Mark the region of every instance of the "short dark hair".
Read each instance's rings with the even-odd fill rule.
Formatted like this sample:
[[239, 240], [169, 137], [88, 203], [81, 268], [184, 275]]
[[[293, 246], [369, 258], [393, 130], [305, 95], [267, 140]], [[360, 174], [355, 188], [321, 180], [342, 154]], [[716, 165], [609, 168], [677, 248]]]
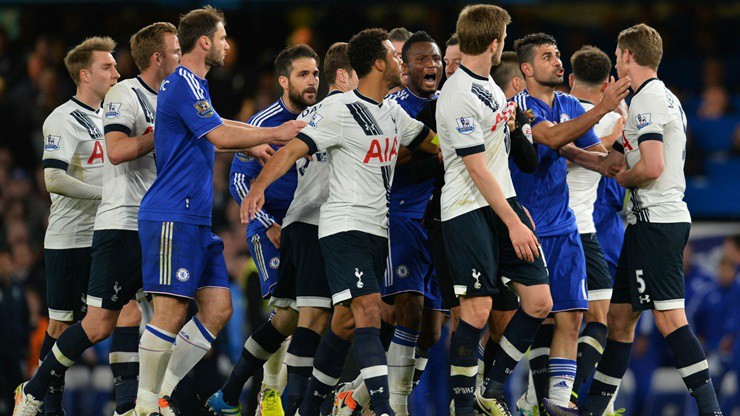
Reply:
[[212, 38], [216, 31], [218, 23], [222, 23], [225, 28], [226, 22], [223, 12], [208, 5], [202, 8], [193, 10], [181, 16], [179, 23], [177, 36], [181, 46], [181, 50], [183, 54], [191, 52], [195, 46], [198, 39], [202, 36], [206, 36]]
[[534, 52], [537, 47], [544, 45], [553, 45], [557, 47], [557, 42], [553, 36], [543, 33], [535, 33], [533, 34], [529, 34], [522, 38], [515, 41], [514, 44], [514, 50], [517, 52], [518, 62], [520, 66], [524, 63], [528, 63], [532, 64], [534, 61]]
[[352, 71], [352, 67], [350, 63], [348, 52], [349, 45], [345, 42], [335, 42], [329, 49], [326, 54], [324, 64], [324, 75], [327, 81], [330, 85], [336, 82], [337, 69], [342, 69], [348, 72]]
[[280, 52], [277, 56], [274, 63], [278, 77], [283, 76], [289, 78], [293, 62], [298, 59], [303, 58], [311, 58], [315, 60], [318, 67], [320, 59], [314, 50], [309, 46], [305, 44], [299, 44], [287, 47]]
[[403, 62], [408, 63], [408, 56], [411, 46], [416, 43], [427, 42], [432, 43], [436, 45], [435, 41], [427, 32], [423, 31], [418, 31], [413, 33], [411, 37], [404, 43], [401, 54]]
[[491, 75], [495, 83], [503, 90], [509, 82], [515, 77], [523, 78], [518, 62], [517, 55], [514, 51], [506, 51], [502, 53], [500, 64], [492, 68]]
[[590, 45], [586, 45], [574, 53], [571, 58], [572, 73], [576, 81], [595, 86], [602, 84], [607, 80], [611, 71], [612, 64], [610, 59], [607, 54], [600, 49]]
[[392, 29], [388, 34], [390, 42], [405, 42], [412, 36], [412, 32], [403, 27], [399, 27]]
[[447, 47], [452, 46], [459, 45], [460, 43], [458, 35], [455, 33], [454, 32], [446, 42], [445, 44]]
[[351, 65], [357, 73], [358, 78], [362, 78], [369, 74], [376, 60], [381, 59], [385, 61], [388, 51], [383, 42], [389, 39], [389, 35], [384, 29], [376, 28], [363, 30], [352, 37], [349, 43], [348, 53]]

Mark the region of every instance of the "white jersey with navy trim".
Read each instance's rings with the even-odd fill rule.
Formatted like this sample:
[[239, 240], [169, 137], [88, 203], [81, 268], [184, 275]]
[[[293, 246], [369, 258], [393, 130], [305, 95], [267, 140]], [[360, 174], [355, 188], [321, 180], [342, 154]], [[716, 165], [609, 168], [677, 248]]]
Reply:
[[514, 107], [507, 106], [507, 100], [501, 88], [496, 85], [490, 76], [485, 79], [462, 66], [445, 83], [437, 101], [436, 115], [439, 140], [445, 167], [445, 184], [442, 190], [441, 201], [441, 220], [445, 221], [489, 205], [473, 181], [462, 160], [463, 156], [484, 152], [487, 166], [501, 187], [506, 199], [516, 196], [510, 173], [508, 159], [507, 129], [506, 123]]
[[329, 197], [320, 209], [319, 238], [346, 231], [357, 231], [388, 238], [388, 211], [391, 185], [399, 147], [401, 145], [413, 148], [422, 142], [429, 130], [424, 124], [412, 118], [395, 102], [387, 99], [379, 103], [354, 90], [340, 95], [314, 113], [310, 121], [297, 137], [307, 143], [310, 153], [327, 150], [330, 168]]
[[[44, 149], [42, 160], [44, 168], [58, 168], [66, 171], [69, 176], [90, 185], [103, 186], [103, 169], [105, 154], [103, 129], [100, 108], [94, 109], [73, 98], [58, 107], [48, 116], [43, 125]], [[100, 201], [74, 198], [52, 193], [50, 215], [44, 243], [45, 249], [66, 249], [91, 247], [94, 221]]]
[[[282, 226], [285, 227], [294, 221], [319, 226], [320, 208], [326, 201], [329, 195], [330, 168], [328, 161], [328, 153], [324, 151], [318, 151], [309, 158], [301, 158], [295, 163], [298, 174], [298, 180], [293, 200], [283, 220]], [[341, 91], [334, 90], [324, 100], [304, 110], [298, 119], [309, 122], [322, 106], [331, 102], [341, 95]]]
[[[114, 165], [108, 161], [104, 162], [102, 200], [98, 210], [95, 222], [95, 230], [112, 229], [137, 231], [139, 206], [144, 195], [156, 178], [156, 169], [154, 151], [138, 159]], [[113, 86], [105, 97], [103, 108], [103, 125], [105, 133], [116, 131], [122, 132], [131, 137], [141, 136], [149, 129], [154, 129], [157, 98], [157, 93], [145, 84], [140, 77], [122, 81]]]
[[[569, 192], [569, 206], [574, 211], [579, 234], [594, 233], [596, 232], [593, 216], [594, 205], [597, 197], [597, 192], [601, 174], [574, 164], [568, 163], [567, 181]], [[615, 124], [621, 116], [615, 112], [609, 112], [592, 128], [597, 137], [602, 138], [611, 134]], [[580, 99], [585, 111], [591, 110], [595, 104]]]
[[623, 135], [620, 141], [625, 155], [628, 169], [632, 167], [641, 159], [639, 144], [646, 140], [659, 140], [663, 142], [664, 169], [658, 179], [649, 182], [645, 186], [630, 188], [630, 200], [631, 206], [627, 218], [629, 223], [634, 224], [637, 220], [659, 223], [691, 222], [690, 214], [683, 198], [686, 185], [684, 173], [684, 167], [686, 147], [686, 117], [679, 100], [659, 79], [653, 78], [645, 82], [637, 91], [631, 101]]

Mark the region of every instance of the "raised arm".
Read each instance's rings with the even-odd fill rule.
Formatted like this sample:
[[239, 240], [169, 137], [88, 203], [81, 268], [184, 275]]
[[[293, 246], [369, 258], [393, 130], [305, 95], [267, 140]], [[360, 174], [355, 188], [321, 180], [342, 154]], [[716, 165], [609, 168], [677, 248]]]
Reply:
[[304, 121], [290, 120], [277, 127], [265, 128], [259, 128], [233, 122], [224, 122], [222, 125], [207, 133], [205, 137], [216, 147], [223, 150], [227, 149], [240, 150], [267, 143], [285, 144], [295, 137], [298, 132], [308, 124]]

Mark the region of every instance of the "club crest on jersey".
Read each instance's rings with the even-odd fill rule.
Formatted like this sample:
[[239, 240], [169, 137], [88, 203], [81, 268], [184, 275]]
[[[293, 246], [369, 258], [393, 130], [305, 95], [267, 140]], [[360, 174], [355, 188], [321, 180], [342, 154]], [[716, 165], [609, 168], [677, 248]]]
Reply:
[[316, 113], [312, 116], [312, 117], [308, 125], [309, 126], [313, 128], [317, 128], [317, 126], [320, 121], [323, 117], [320, 114]]
[[193, 104], [198, 113], [198, 116], [203, 118], [210, 117], [215, 113], [209, 101], [207, 100], [200, 100]]
[[176, 271], [176, 277], [179, 281], [184, 282], [185, 282], [190, 278], [190, 274], [188, 270], [184, 268], [181, 268]]
[[457, 126], [456, 129], [460, 134], [464, 134], [466, 135], [472, 133], [475, 129], [474, 121], [474, 117], [461, 117], [456, 119]]
[[637, 125], [638, 130], [648, 126], [648, 125], [652, 124], [651, 121], [651, 113], [644, 113], [642, 114], [638, 114], [635, 116], [635, 120]]
[[564, 113], [561, 113], [560, 118], [560, 123], [562, 123], [566, 122], [570, 120], [570, 116]]
[[107, 104], [105, 116], [107, 118], [115, 118], [120, 116], [120, 113], [121, 103], [118, 103], [112, 102]]
[[59, 150], [60, 148], [59, 143], [60, 145], [61, 137], [62, 136], [48, 135], [45, 141], [44, 150], [49, 152]]

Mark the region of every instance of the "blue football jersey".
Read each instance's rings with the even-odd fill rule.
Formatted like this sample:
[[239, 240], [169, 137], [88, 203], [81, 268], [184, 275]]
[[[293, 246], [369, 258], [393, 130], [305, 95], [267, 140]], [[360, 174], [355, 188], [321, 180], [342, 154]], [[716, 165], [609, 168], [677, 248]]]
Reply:
[[[535, 223], [538, 235], [545, 237], [563, 235], [577, 230], [574, 213], [569, 207], [569, 192], [566, 180], [567, 172], [566, 161], [554, 150], [544, 145], [535, 143], [540, 165], [533, 174], [522, 173], [515, 164], [510, 162], [511, 175], [519, 200], [529, 211]], [[530, 96], [526, 89], [512, 98], [523, 111], [530, 110], [534, 118], [531, 122], [532, 127], [545, 120], [555, 123], [562, 123], [575, 118], [585, 113], [583, 106], [576, 98], [568, 94], [556, 92], [552, 107], [537, 98]], [[589, 131], [573, 143], [577, 146], [586, 149], [601, 142], [591, 128]]]
[[[421, 183], [415, 183], [412, 179], [410, 170], [408, 166], [397, 166], [394, 176], [390, 194], [390, 202], [389, 215], [396, 216], [415, 218], [419, 219], [423, 218], [427, 205], [431, 197], [434, 186], [434, 178]], [[429, 101], [437, 99], [437, 93], [430, 99], [422, 98], [415, 95], [406, 86], [406, 88], [387, 97], [396, 101], [411, 117], [415, 117]]]
[[177, 222], [210, 226], [213, 200], [213, 171], [215, 155], [213, 146], [204, 136], [224, 123], [212, 106], [208, 88], [208, 82], [194, 74], [190, 69], [180, 66], [162, 83], [158, 92], [154, 141], [157, 177], [141, 202], [139, 213], [139, 220]]
[[[248, 232], [255, 231], [260, 228], [268, 228], [274, 222], [281, 223], [292, 201], [297, 185], [297, 172], [294, 164], [289, 171], [265, 189], [265, 202], [262, 210], [248, 225]], [[241, 204], [242, 199], [246, 196], [253, 180], [257, 178], [262, 168], [258, 160], [242, 153], [238, 153], [234, 156], [229, 177], [232, 194], [237, 203]], [[289, 111], [281, 98], [279, 100], [251, 117], [247, 124], [258, 127], [276, 127], [287, 121], [294, 120], [300, 115]], [[277, 151], [281, 146], [271, 145]]]
[[626, 190], [617, 183], [616, 179], [607, 177], [602, 177], [600, 180], [597, 191], [597, 198], [594, 207], [594, 221], [599, 222], [601, 218], [611, 215], [618, 214], [623, 208], [625, 198]]

